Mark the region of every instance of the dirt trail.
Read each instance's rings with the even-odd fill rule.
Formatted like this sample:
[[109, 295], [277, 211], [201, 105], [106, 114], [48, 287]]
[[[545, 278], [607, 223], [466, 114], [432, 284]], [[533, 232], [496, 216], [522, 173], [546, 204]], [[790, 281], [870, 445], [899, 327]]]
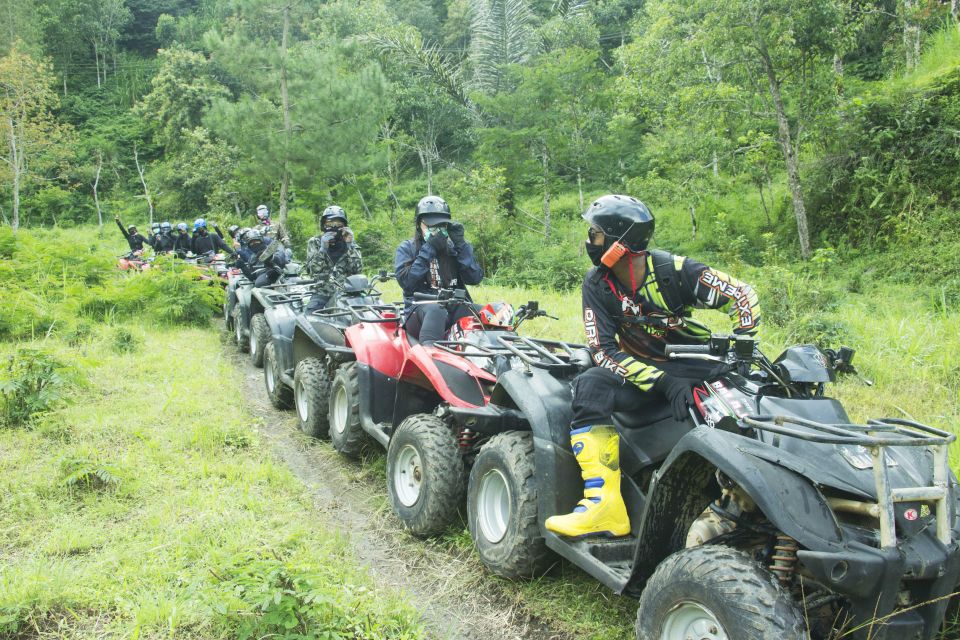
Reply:
[[245, 395], [250, 410], [262, 420], [259, 430], [272, 446], [274, 452], [308, 488], [322, 517], [348, 538], [355, 554], [378, 586], [405, 593], [420, 612], [432, 636], [445, 639], [508, 640], [563, 640], [571, 636], [553, 630], [526, 614], [511, 595], [504, 593], [484, 570], [478, 559], [469, 554], [415, 539], [406, 533], [385, 502], [385, 482], [379, 474], [375, 480], [362, 477], [359, 465], [339, 456], [328, 443], [311, 440], [299, 432], [294, 412], [277, 411], [270, 403], [264, 387], [262, 370], [254, 367], [230, 345], [225, 345], [225, 353], [243, 373]]

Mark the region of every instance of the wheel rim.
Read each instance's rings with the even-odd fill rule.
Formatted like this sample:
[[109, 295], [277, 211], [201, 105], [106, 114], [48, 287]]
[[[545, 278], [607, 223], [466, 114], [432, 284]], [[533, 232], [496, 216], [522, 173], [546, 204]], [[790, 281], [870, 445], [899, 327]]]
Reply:
[[506, 534], [511, 513], [511, 497], [509, 485], [505, 477], [501, 471], [494, 469], [489, 471], [481, 478], [477, 496], [477, 517], [480, 530], [485, 539], [491, 543], [499, 543]]
[[265, 371], [266, 385], [269, 392], [273, 393], [275, 389], [275, 382], [272, 359], [265, 358]]
[[302, 422], [306, 423], [309, 417], [309, 409], [306, 395], [307, 395], [302, 381], [298, 380], [295, 385], [295, 400], [298, 416]]
[[420, 496], [423, 482], [423, 470], [419, 453], [412, 445], [404, 445], [398, 453], [393, 472], [393, 485], [398, 499], [405, 507], [410, 507], [417, 503]]
[[690, 601], [686, 601], [675, 606], [667, 615], [660, 636], [660, 640], [686, 640], [693, 637], [699, 640], [730, 640], [727, 634], [712, 612], [702, 604]]
[[343, 434], [346, 428], [347, 416], [348, 416], [349, 406], [346, 392], [344, 386], [338, 386], [335, 393], [333, 401], [333, 419], [330, 427], [338, 434]]

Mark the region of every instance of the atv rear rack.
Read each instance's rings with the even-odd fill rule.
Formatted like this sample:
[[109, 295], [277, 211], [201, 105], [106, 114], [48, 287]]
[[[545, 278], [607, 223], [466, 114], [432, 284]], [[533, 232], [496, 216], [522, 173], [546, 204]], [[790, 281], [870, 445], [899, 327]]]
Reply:
[[[934, 503], [936, 517], [937, 537], [945, 545], [951, 544], [952, 511], [948, 454], [948, 446], [956, 440], [956, 435], [915, 421], [892, 418], [872, 419], [866, 424], [824, 424], [798, 417], [779, 415], [752, 415], [741, 418], [742, 423], [756, 429], [812, 442], [864, 447], [870, 453], [878, 502], [855, 503], [865, 507], [864, 511], [879, 520], [881, 548], [894, 548], [897, 542], [894, 509], [895, 503], [912, 502]], [[925, 447], [931, 452], [934, 485], [925, 487], [890, 488], [886, 447]]]
[[[370, 304], [366, 305], [351, 305], [347, 308], [334, 307], [315, 310], [309, 314], [324, 319], [333, 319], [351, 316], [359, 321], [373, 323], [385, 323], [396, 322], [400, 320], [400, 313], [396, 306], [388, 304], [375, 305]], [[387, 313], [393, 314], [390, 316], [384, 315]]]

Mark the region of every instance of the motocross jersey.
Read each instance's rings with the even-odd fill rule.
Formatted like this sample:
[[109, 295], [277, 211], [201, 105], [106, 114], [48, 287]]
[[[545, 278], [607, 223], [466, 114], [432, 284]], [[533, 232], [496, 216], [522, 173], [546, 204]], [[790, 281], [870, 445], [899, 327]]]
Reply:
[[[634, 292], [624, 285], [605, 267], [595, 267], [586, 274], [582, 289], [583, 317], [588, 342], [595, 365], [611, 370], [644, 391], [649, 391], [664, 372], [658, 364], [666, 362], [665, 346], [669, 344], [703, 344], [710, 338], [710, 329], [689, 317], [694, 308], [720, 310], [728, 313], [734, 322], [734, 333], [753, 333], [760, 322], [760, 309], [757, 296], [752, 287], [702, 263], [680, 256], [672, 256], [673, 292], [667, 296], [665, 283], [659, 281], [655, 272], [653, 254], [646, 255], [646, 274]], [[675, 294], [681, 303], [671, 310], [665, 299]]]

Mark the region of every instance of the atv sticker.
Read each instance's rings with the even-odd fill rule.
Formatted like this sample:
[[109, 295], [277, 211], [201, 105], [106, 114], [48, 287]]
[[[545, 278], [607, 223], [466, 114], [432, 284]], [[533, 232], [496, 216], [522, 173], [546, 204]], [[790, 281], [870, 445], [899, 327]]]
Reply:
[[[848, 445], [839, 447], [841, 456], [852, 466], [858, 470], [873, 469], [873, 457], [865, 446], [857, 445], [853, 446]], [[887, 467], [894, 467], [899, 466], [897, 462], [888, 456], [886, 457]]]

